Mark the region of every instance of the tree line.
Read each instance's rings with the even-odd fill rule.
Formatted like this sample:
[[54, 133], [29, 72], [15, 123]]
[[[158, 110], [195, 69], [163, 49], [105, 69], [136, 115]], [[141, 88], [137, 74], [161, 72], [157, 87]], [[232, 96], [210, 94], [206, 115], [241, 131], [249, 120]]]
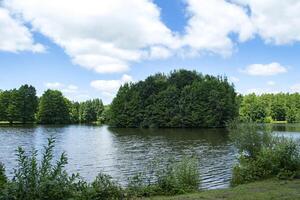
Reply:
[[229, 83], [226, 77], [205, 75], [200, 74], [195, 71], [182, 70], [174, 71], [167, 75], [160, 73], [156, 74], [136, 83], [128, 83], [121, 86], [110, 107], [110, 125], [118, 127], [223, 127], [227, 121], [230, 121], [238, 115], [238, 106], [235, 89], [233, 85]]
[[239, 112], [241, 120], [246, 121], [260, 122], [264, 122], [269, 123], [273, 121], [285, 121], [289, 123], [293, 123], [300, 122], [300, 94], [296, 93], [292, 94], [286, 93], [279, 93], [277, 94], [265, 94], [259, 95], [251, 94], [243, 96], [244, 97], [240, 96], [240, 108]]
[[33, 123], [35, 122], [43, 124], [57, 124], [78, 123], [82, 123], [103, 122], [104, 118], [103, 116], [105, 107], [100, 99], [95, 99], [82, 102], [73, 102], [64, 97], [60, 91], [47, 89], [39, 99], [36, 94], [36, 90], [33, 86], [27, 85], [23, 85], [19, 88], [10, 90], [0, 91], [0, 121], [12, 123]]

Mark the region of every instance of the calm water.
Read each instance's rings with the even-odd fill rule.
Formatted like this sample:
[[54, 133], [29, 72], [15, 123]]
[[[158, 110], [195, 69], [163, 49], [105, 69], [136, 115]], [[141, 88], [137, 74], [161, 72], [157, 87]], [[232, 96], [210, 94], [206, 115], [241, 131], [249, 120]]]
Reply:
[[[228, 133], [223, 129], [161, 129], [157, 130], [125, 129], [115, 129], [104, 126], [89, 126], [73, 125], [60, 127], [54, 126], [18, 127], [0, 127], [0, 161], [4, 163], [6, 167], [8, 175], [12, 176], [13, 169], [16, 165], [15, 156], [15, 150], [18, 146], [22, 146], [27, 150], [35, 149], [39, 150], [46, 144], [47, 140], [50, 136], [54, 136], [56, 140], [55, 154], [57, 157], [64, 151], [67, 153], [69, 160], [67, 167], [67, 171], [72, 172], [79, 172], [86, 180], [91, 181], [100, 171], [111, 175], [115, 179], [126, 185], [127, 178], [139, 172], [146, 171], [154, 161], [160, 161], [161, 168], [167, 162], [169, 157], [173, 157], [177, 159], [185, 155], [195, 155], [199, 160], [199, 169], [201, 173], [202, 185], [201, 187], [211, 189], [228, 187], [231, 176], [231, 171], [232, 167], [236, 161], [236, 150], [228, 139]], [[272, 128], [276, 133], [295, 138], [300, 138], [300, 125], [277, 125]]]

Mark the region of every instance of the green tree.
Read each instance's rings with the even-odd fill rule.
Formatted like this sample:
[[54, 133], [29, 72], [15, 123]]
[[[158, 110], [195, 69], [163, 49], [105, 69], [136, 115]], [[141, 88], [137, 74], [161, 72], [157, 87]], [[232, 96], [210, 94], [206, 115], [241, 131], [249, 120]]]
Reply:
[[4, 91], [0, 93], [0, 121], [8, 121], [8, 108], [10, 101], [10, 92], [8, 91]]
[[204, 76], [194, 71], [182, 70], [174, 71], [169, 75], [159, 74], [150, 76], [143, 81], [123, 85], [119, 90], [111, 105], [110, 114], [110, 124], [119, 127], [220, 127], [224, 126], [226, 121], [230, 120], [237, 116], [238, 112], [238, 104], [236, 100], [236, 94], [233, 85], [229, 84], [225, 77]]
[[9, 103], [7, 109], [7, 121], [10, 121], [8, 122], [13, 123], [15, 121], [21, 121], [21, 106], [22, 98], [18, 90], [16, 89], [14, 89], [8, 92], [10, 93], [9, 97]]
[[69, 109], [68, 102], [61, 92], [56, 90], [52, 90], [48, 89], [50, 90], [45, 91], [40, 100], [38, 114], [37, 113], [38, 122], [44, 124], [60, 124], [69, 123], [70, 121], [70, 113]]
[[36, 91], [34, 87], [32, 86], [24, 85], [20, 87], [18, 91], [20, 100], [20, 106], [19, 104], [20, 110], [20, 118], [23, 123], [29, 122], [33, 122], [35, 119], [35, 114], [37, 110], [38, 106], [38, 99], [36, 95]]

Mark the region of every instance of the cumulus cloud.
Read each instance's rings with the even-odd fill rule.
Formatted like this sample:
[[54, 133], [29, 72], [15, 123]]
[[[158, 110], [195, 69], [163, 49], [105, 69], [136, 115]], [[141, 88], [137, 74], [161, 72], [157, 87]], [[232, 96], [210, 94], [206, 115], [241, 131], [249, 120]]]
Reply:
[[26, 26], [25, 26], [20, 22], [12, 17], [7, 9], [1, 8], [0, 6], [0, 51], [16, 52], [23, 51], [42, 52], [46, 49], [40, 44], [34, 42], [33, 37], [31, 33]]
[[59, 82], [47, 82], [46, 84], [45, 82], [45, 87], [49, 89], [53, 89], [62, 91], [64, 94], [73, 93], [78, 93], [78, 88], [79, 90], [78, 86], [72, 84], [70, 85], [66, 85]]
[[256, 76], [271, 76], [287, 72], [287, 68], [278, 63], [274, 62], [273, 63], [267, 64], [253, 64], [248, 66], [243, 70], [241, 71], [249, 75]]
[[49, 82], [45, 83], [45, 86], [50, 89], [59, 89], [63, 87], [63, 84], [58, 82]]
[[282, 44], [286, 44], [294, 42], [300, 41], [300, 5], [300, 1], [296, 0], [233, 0], [243, 6], [248, 6], [250, 9], [250, 18], [257, 31], [256, 31], [267, 43]]
[[125, 74], [118, 80], [95, 80], [90, 83], [90, 86], [99, 91], [100, 91], [101, 95], [109, 101], [110, 100], [114, 97], [121, 85], [125, 84], [126, 83], [131, 82], [133, 81], [132, 77], [126, 74]]
[[61, 91], [65, 97], [66, 97], [70, 100], [77, 101], [81, 102], [92, 98], [88, 93], [87, 91], [81, 90], [80, 91], [79, 87], [73, 84], [65, 84], [58, 82], [46, 82], [48, 83], [44, 83], [44, 86], [49, 89], [52, 89]]
[[[31, 32], [23, 23], [29, 23], [33, 31], [41, 33], [63, 48], [74, 64], [101, 73], [111, 73], [128, 71], [130, 64], [150, 59], [164, 59], [174, 55], [190, 55], [195, 56], [205, 53], [211, 53], [226, 56], [231, 55], [238, 43], [244, 42], [256, 36], [260, 36], [266, 43], [285, 44], [300, 41], [300, 1], [294, 0], [189, 0], [182, 0], [186, 3], [185, 12], [187, 19], [187, 24], [182, 34], [175, 33], [162, 22], [160, 15], [160, 8], [151, 0], [112, 0], [108, 1], [90, 0], [8, 0], [4, 0], [0, 9], [0, 50], [9, 51], [16, 51], [29, 50], [38, 52], [44, 50], [43, 45], [34, 43]], [[10, 16], [18, 16], [22, 21], [14, 19]]]
[[176, 48], [176, 40], [171, 31], [161, 22], [159, 9], [151, 0], [112, 0], [108, 1], [90, 0], [42, 0], [6, 0], [4, 5], [14, 12], [20, 14], [26, 22], [31, 23], [34, 29], [40, 32], [51, 39], [57, 44], [61, 46], [72, 59], [73, 63], [100, 73], [109, 73], [126, 71], [130, 62], [138, 61], [149, 55], [155, 57], [159, 56], [157, 52], [163, 52], [162, 57], [169, 56], [169, 48]]
[[187, 4], [187, 12], [190, 17], [186, 29], [186, 34], [183, 38], [183, 44], [191, 48], [191, 51], [195, 51], [199, 52], [206, 51], [215, 53], [220, 54], [224, 56], [230, 55], [234, 47], [234, 43], [229, 35], [234, 33], [238, 35], [238, 39], [242, 42], [247, 40], [252, 37], [254, 31], [253, 26], [243, 7], [228, 2], [223, 0], [186, 0]]

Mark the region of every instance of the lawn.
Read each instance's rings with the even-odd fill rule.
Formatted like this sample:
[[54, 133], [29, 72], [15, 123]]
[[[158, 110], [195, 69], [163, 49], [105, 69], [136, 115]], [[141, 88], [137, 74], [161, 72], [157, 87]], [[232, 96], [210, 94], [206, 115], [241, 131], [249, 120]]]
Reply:
[[159, 200], [194, 200], [198, 199], [205, 200], [295, 200], [300, 199], [300, 180], [287, 181], [271, 180], [261, 181], [243, 185], [238, 186], [233, 188], [204, 191], [196, 193], [176, 196], [164, 197], [153, 197], [148, 199]]

